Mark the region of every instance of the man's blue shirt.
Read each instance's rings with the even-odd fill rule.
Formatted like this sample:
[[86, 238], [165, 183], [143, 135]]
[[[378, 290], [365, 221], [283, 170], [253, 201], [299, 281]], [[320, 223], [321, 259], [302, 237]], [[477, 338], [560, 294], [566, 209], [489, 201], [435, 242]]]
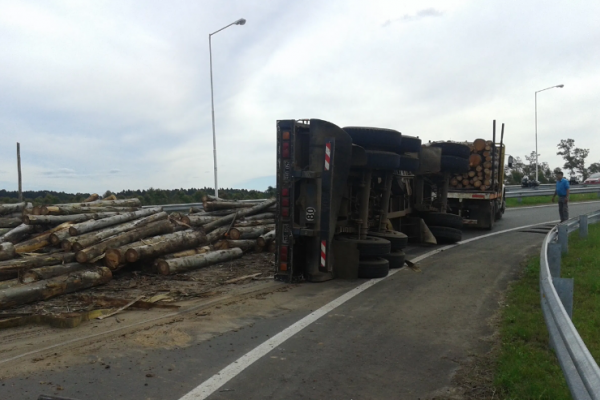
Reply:
[[570, 188], [570, 185], [568, 180], [567, 179], [563, 177], [561, 180], [556, 183], [556, 194], [559, 196], [563, 197], [567, 195], [567, 190], [571, 189]]

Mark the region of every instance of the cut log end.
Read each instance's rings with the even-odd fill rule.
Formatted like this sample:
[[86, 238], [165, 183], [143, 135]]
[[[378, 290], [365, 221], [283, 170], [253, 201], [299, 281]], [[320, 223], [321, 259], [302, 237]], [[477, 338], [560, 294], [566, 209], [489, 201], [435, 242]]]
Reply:
[[104, 262], [105, 266], [113, 270], [117, 268], [124, 262], [124, 258], [121, 253], [122, 252], [118, 249], [110, 249], [105, 252]]
[[140, 258], [138, 251], [134, 248], [131, 248], [127, 250], [125, 254], [125, 259], [128, 261], [126, 262], [132, 263], [138, 261]]
[[154, 264], [156, 272], [162, 275], [168, 275], [170, 274], [170, 270], [169, 265], [166, 261], [162, 259], [158, 259]]

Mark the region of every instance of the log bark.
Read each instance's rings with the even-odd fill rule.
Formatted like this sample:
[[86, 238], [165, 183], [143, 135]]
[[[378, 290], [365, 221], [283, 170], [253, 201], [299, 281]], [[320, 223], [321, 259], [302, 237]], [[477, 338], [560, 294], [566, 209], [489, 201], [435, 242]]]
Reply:
[[74, 261], [75, 257], [74, 253], [58, 253], [58, 254], [34, 256], [30, 257], [15, 259], [4, 261], [0, 261], [0, 279], [3, 280], [15, 278], [17, 277], [20, 270], [23, 271], [33, 268], [51, 265], [55, 265], [61, 263], [68, 263]]
[[0, 228], [0, 237], [4, 235], [4, 234], [8, 232], [13, 228]]
[[273, 219], [275, 218], [275, 214], [270, 212], [266, 212], [268, 213], [264, 213], [256, 214], [251, 216], [247, 216], [243, 219], [248, 221], [251, 220], [256, 220], [269, 219]]
[[213, 246], [214, 250], [224, 250], [229, 249], [229, 244], [228, 246], [227, 240], [218, 240]]
[[257, 243], [258, 247], [263, 248], [264, 248], [269, 245], [272, 240], [274, 240], [276, 231], [274, 229], [262, 235], [257, 238]]
[[162, 211], [162, 207], [158, 207], [154, 208], [150, 208], [137, 211], [114, 216], [113, 217], [105, 218], [98, 220], [92, 220], [73, 225], [69, 230], [70, 234], [74, 236], [112, 226], [154, 214]]
[[270, 207], [277, 202], [275, 199], [271, 199], [262, 203], [260, 203], [252, 207], [240, 210], [236, 213], [234, 213], [211, 222], [205, 225], [204, 226], [205, 231], [208, 232], [218, 227], [226, 225], [231, 223], [235, 218], [239, 218], [251, 215], [256, 214]]
[[225, 241], [227, 245], [227, 248], [231, 249], [234, 248], [238, 248], [245, 252], [248, 251], [256, 250], [257, 244], [258, 243], [254, 240], [229, 240]]
[[86, 263], [102, 255], [107, 249], [118, 247], [150, 236], [173, 231], [173, 225], [167, 220], [166, 220], [156, 222], [128, 231], [107, 239], [99, 243], [89, 247], [76, 253], [76, 260], [80, 263]]
[[230, 229], [228, 235], [229, 239], [233, 240], [250, 239], [255, 239], [264, 234], [274, 229], [274, 225], [260, 225], [262, 226], [246, 227], [239, 227]]
[[26, 206], [26, 202], [19, 202], [21, 203], [9, 204], [0, 204], [0, 215], [12, 214], [13, 213], [22, 212]]
[[82, 202], [87, 203], [95, 201], [99, 198], [99, 195], [95, 193], [93, 194], [92, 194], [87, 198]]
[[249, 208], [255, 205], [254, 203], [229, 202], [228, 202], [217, 202], [204, 202], [204, 209], [207, 211], [230, 210], [242, 208]]
[[274, 225], [276, 220], [272, 219], [265, 219], [263, 220], [246, 220], [236, 221], [233, 226], [236, 227], [247, 227], [265, 225]]
[[21, 283], [18, 278], [13, 278], [15, 279], [4, 280], [6, 281], [0, 281], [0, 291], [15, 286], [21, 285]]
[[74, 263], [60, 264], [30, 269], [24, 272], [19, 278], [19, 282], [26, 284], [55, 277], [82, 270], [94, 267], [91, 265], [81, 264], [76, 262]]
[[117, 200], [100, 200], [91, 202], [77, 203], [73, 203], [57, 204], [54, 206], [71, 206], [94, 207], [104, 207], [108, 206], [125, 207], [141, 207], [141, 201], [136, 198], [131, 199]]
[[0, 292], [0, 309], [5, 309], [15, 307], [20, 305], [48, 299], [63, 294], [71, 293], [79, 290], [103, 284], [109, 281], [113, 277], [110, 269], [103, 267], [97, 267], [85, 270], [62, 276], [36, 282], [27, 285], [11, 287]]
[[22, 217], [11, 217], [7, 218], [0, 218], [0, 228], [13, 228], [18, 226], [22, 224], [23, 222]]
[[193, 207], [189, 210], [201, 210], [199, 211], [194, 211], [197, 213], [194, 215], [205, 216], [213, 216], [220, 217], [229, 215], [233, 212], [229, 210], [223, 210], [217, 211], [205, 212], [203, 208], [201, 209], [194, 207]]
[[29, 253], [34, 252], [38, 250], [51, 244], [50, 240], [50, 236], [55, 233], [60, 232], [68, 231], [68, 229], [72, 223], [70, 222], [66, 222], [41, 234], [27, 241], [19, 243], [15, 246], [15, 251], [20, 254], [23, 253]]
[[167, 213], [163, 211], [146, 217], [100, 230], [91, 232], [78, 236], [74, 236], [64, 239], [61, 243], [63, 250], [68, 251], [72, 250], [76, 252], [102, 241], [112, 236], [135, 229], [139, 227], [145, 226], [151, 223], [167, 219], [168, 215]]
[[211, 222], [219, 218], [218, 217], [212, 216], [191, 215], [187, 215], [182, 217], [181, 221], [186, 224], [190, 226], [197, 227], [201, 226], [209, 222]]
[[111, 195], [103, 199], [105, 201], [110, 201], [117, 200], [117, 199], [116, 195], [112, 194]]
[[163, 275], [168, 275], [186, 272], [223, 262], [229, 261], [240, 257], [243, 255], [243, 251], [238, 248], [234, 248], [235, 249], [222, 250], [210, 252], [205, 254], [201, 254], [185, 257], [169, 259], [158, 259], [154, 265], [157, 272]]
[[197, 247], [198, 246], [206, 241], [206, 236], [203, 232], [193, 231], [186, 231], [182, 232], [178, 232], [167, 235], [164, 235], [161, 241], [151, 244], [130, 248], [126, 251], [125, 256], [127, 262], [131, 263], [136, 261], [153, 257], [155, 258], [160, 256], [166, 254]]
[[25, 237], [34, 231], [34, 227], [24, 224], [19, 225], [19, 226], [12, 229], [8, 232], [1, 236], [0, 237], [0, 243], [5, 242], [10, 242], [14, 244], [17, 243]]
[[207, 235], [206, 238], [207, 243], [211, 244], [222, 238], [228, 230], [228, 227], [221, 227], [214, 230]]
[[3, 242], [5, 243], [0, 243], [0, 261], [8, 260], [14, 258], [16, 255], [15, 249], [13, 244], [9, 242]]
[[110, 217], [122, 214], [117, 212], [103, 212], [99, 213], [76, 214], [70, 215], [28, 215], [23, 217], [23, 223], [30, 225], [47, 225], [58, 224], [66, 222], [71, 222], [75, 223], [82, 222], [94, 219], [101, 219]]
[[160, 258], [164, 259], [168, 259], [185, 257], [198, 254], [204, 254], [214, 250], [211, 246], [204, 246], [193, 249], [191, 249], [173, 253], [164, 255]]
[[81, 206], [77, 205], [75, 206], [43, 206], [41, 210], [41, 215], [71, 215], [88, 213], [107, 212], [115, 212], [122, 213], [138, 211], [140, 209], [137, 207], [119, 207], [111, 206], [99, 207], [95, 207]]

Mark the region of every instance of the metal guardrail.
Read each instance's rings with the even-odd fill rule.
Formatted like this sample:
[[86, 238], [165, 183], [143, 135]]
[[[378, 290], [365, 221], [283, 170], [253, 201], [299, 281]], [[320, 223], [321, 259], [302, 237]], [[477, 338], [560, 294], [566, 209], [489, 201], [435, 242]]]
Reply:
[[[506, 198], [518, 198], [540, 196], [550, 196], [554, 194], [555, 190], [553, 189], [539, 189], [535, 190], [529, 189], [519, 191], [508, 191], [504, 194]], [[573, 194], [592, 193], [597, 193], [600, 198], [600, 184], [595, 186], [581, 187], [571, 187], [570, 191], [572, 195]]]
[[568, 234], [578, 229], [582, 236], [587, 236], [587, 229], [588, 223], [595, 223], [600, 221], [600, 211], [588, 214], [580, 215], [579, 220], [574, 219], [560, 224], [549, 232], [542, 243], [540, 266], [540, 292], [542, 309], [550, 338], [550, 342], [555, 351], [572, 396], [576, 400], [600, 400], [600, 369], [578, 333], [571, 320], [573, 303], [573, 279], [560, 278], [560, 268], [561, 254], [568, 252]]

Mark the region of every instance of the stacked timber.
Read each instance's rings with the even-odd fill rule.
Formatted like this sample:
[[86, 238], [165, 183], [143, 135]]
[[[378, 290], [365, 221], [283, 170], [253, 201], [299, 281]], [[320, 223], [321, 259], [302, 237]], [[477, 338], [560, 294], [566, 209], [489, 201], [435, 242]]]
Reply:
[[450, 181], [451, 189], [463, 189], [477, 191], [485, 191], [492, 190], [498, 186], [498, 178], [497, 174], [499, 162], [500, 149], [498, 146], [494, 146], [492, 141], [487, 141], [483, 139], [477, 139], [471, 143], [466, 143], [471, 149], [469, 160], [470, 171], [463, 173], [456, 173], [451, 176]]
[[174, 214], [169, 215], [159, 207], [142, 208], [139, 199], [116, 200], [98, 200], [97, 196], [84, 203], [34, 206], [23, 203], [0, 206], [0, 216], [19, 214], [19, 223], [0, 231], [0, 310], [108, 283], [117, 271], [128, 266], [163, 275], [182, 273], [241, 257], [245, 252], [268, 250], [274, 236], [274, 214], [268, 211], [275, 205], [275, 200], [263, 200], [252, 202], [223, 201], [215, 198], [205, 198], [205, 210], [188, 215]]

